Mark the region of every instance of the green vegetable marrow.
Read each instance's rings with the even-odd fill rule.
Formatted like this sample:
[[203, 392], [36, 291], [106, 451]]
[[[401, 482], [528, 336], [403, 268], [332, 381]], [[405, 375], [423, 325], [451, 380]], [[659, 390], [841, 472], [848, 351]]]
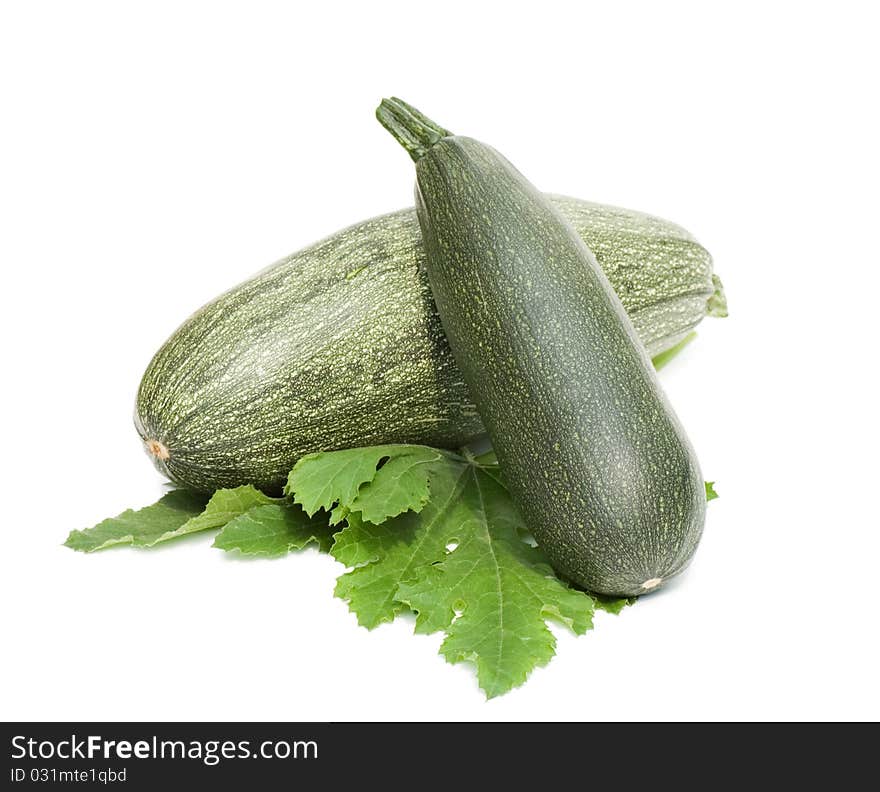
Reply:
[[[424, 257], [415, 210], [408, 209], [359, 223], [281, 261], [211, 302], [188, 319], [160, 349], [145, 372], [137, 397], [135, 424], [157, 468], [177, 483], [204, 492], [251, 483], [269, 491], [279, 490], [295, 460], [313, 451], [402, 442], [457, 449], [485, 432], [444, 337], [422, 266]], [[552, 202], [592, 248], [622, 299], [639, 334], [653, 356], [677, 345], [709, 313], [708, 300], [724, 300], [713, 282], [711, 258], [687, 231], [666, 221], [631, 211], [555, 196]]]
[[695, 550], [704, 524], [707, 491], [694, 453], [661, 390], [651, 364], [622, 305], [589, 249], [557, 210], [500, 153], [476, 140], [453, 136], [402, 101], [384, 100], [377, 112], [380, 121], [409, 152], [417, 168], [416, 207], [426, 251], [427, 274], [450, 347], [487, 428], [506, 483], [529, 528], [558, 571], [591, 591], [618, 596], [638, 595], [656, 589], [685, 567]]

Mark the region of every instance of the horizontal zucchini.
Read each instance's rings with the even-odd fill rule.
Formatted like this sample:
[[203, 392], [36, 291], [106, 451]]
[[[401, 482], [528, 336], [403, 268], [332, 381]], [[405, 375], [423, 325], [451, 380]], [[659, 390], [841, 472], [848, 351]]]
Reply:
[[[403, 441], [456, 449], [485, 433], [467, 388], [448, 348], [423, 269], [424, 254], [415, 210], [408, 209], [361, 222], [280, 261], [201, 308], [175, 331], [148, 365], [137, 394], [134, 425], [158, 469], [175, 483], [203, 492], [250, 482], [268, 491], [278, 490], [294, 461], [308, 452]], [[713, 280], [711, 256], [687, 231], [672, 223], [637, 212], [556, 196], [551, 201], [593, 249], [619, 294], [644, 344], [653, 356], [673, 347], [709, 313], [709, 300], [724, 300]]]
[[416, 206], [426, 252], [426, 272], [452, 353], [486, 426], [506, 485], [533, 535], [559, 572], [592, 592], [630, 597], [657, 589], [687, 565], [702, 534], [706, 501], [704, 483], [694, 451], [660, 387], [651, 361], [621, 303], [589, 248], [555, 207], [494, 149], [471, 138], [454, 136], [404, 102], [384, 99], [377, 113], [380, 121], [412, 156], [417, 172]]

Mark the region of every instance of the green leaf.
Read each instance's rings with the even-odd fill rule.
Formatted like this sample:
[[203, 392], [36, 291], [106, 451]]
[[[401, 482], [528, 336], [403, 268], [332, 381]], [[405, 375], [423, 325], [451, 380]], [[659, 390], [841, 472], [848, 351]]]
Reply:
[[405, 513], [379, 526], [360, 521], [355, 514], [349, 516], [347, 526], [337, 537], [330, 554], [343, 563], [356, 568], [340, 577], [335, 588], [335, 595], [348, 601], [350, 610], [356, 615], [359, 624], [371, 629], [384, 622], [392, 621], [397, 615], [411, 609], [397, 597], [398, 584], [403, 580], [414, 579], [420, 568], [442, 558], [446, 550], [442, 538], [415, 513]]
[[440, 459], [425, 466], [431, 481], [432, 498], [420, 512], [406, 512], [378, 526], [359, 520], [355, 514], [350, 515], [345, 529], [337, 535], [331, 554], [347, 566], [358, 567], [339, 578], [335, 592], [337, 596], [347, 600], [361, 625], [372, 628], [383, 622], [391, 621], [397, 614], [410, 609], [396, 597], [399, 582], [415, 579], [420, 568], [445, 558], [446, 546], [455, 537], [449, 537], [446, 528], [450, 512], [459, 512], [462, 518], [467, 518], [468, 508], [461, 503], [459, 481], [469, 464], [455, 455], [443, 455]]
[[728, 316], [728, 307], [727, 300], [721, 280], [716, 274], [712, 274], [712, 282], [715, 290], [712, 296], [707, 300], [707, 315], [715, 317], [723, 318]]
[[441, 460], [445, 452], [423, 446], [407, 445], [385, 445], [332, 452], [320, 452], [303, 457], [289, 474], [286, 492], [293, 493], [295, 502], [302, 505], [307, 514], [311, 515], [321, 509], [331, 512], [331, 524], [338, 524], [351, 512], [359, 512], [362, 519], [376, 524], [407, 511], [419, 511], [430, 498], [426, 465]]
[[245, 485], [232, 489], [224, 489], [218, 490], [213, 494], [203, 512], [183, 525], [175, 531], [169, 532], [158, 538], [154, 544], [189, 534], [209, 529], [220, 528], [238, 516], [257, 506], [279, 502], [278, 499], [269, 497], [251, 485]]
[[719, 498], [719, 496], [715, 490], [714, 487], [715, 482], [705, 482], [706, 497], [707, 503], [715, 499]]
[[185, 490], [172, 490], [155, 503], [139, 510], [130, 509], [112, 518], [107, 519], [90, 528], [71, 531], [63, 545], [82, 552], [92, 552], [120, 544], [147, 546], [156, 542], [163, 536], [177, 530], [205, 508], [208, 498]]
[[505, 490], [491, 477], [473, 465], [463, 471], [459, 503], [447, 510], [445, 525], [449, 542], [458, 542], [440, 563], [421, 568], [415, 581], [400, 583], [396, 596], [417, 612], [416, 632], [443, 631], [447, 634], [440, 651], [451, 664], [469, 660], [476, 664], [478, 681], [489, 699], [523, 683], [533, 668], [547, 663], [555, 652], [555, 639], [545, 622], [551, 618], [580, 635], [592, 627], [593, 600], [587, 595], [565, 585], [554, 574], [540, 550], [525, 543], [521, 537], [524, 527]]
[[363, 486], [354, 501], [345, 505], [349, 511], [356, 511], [364, 521], [377, 524], [407, 511], [420, 511], [428, 501], [430, 496], [428, 482], [428, 464], [443, 459], [443, 454], [437, 450], [419, 446], [408, 446], [405, 451], [392, 455], [383, 466], [379, 468], [373, 480]]
[[[352, 569], [338, 579], [336, 594], [347, 601], [361, 624], [371, 628], [409, 609], [418, 611], [416, 631], [447, 633], [440, 652], [451, 662], [474, 662], [480, 685], [490, 698], [521, 684], [534, 667], [545, 664], [554, 655], [555, 639], [546, 622], [554, 619], [579, 635], [591, 627], [595, 601], [588, 595], [570, 587], [554, 575], [542, 551], [524, 541], [525, 526], [499, 479], [498, 470], [448, 452], [429, 454], [426, 448], [419, 468], [430, 488], [430, 499], [416, 511], [405, 511], [378, 525], [363, 520], [353, 509], [357, 499], [351, 498], [352, 510], [330, 553]], [[307, 482], [315, 481], [309, 465], [318, 463], [326, 473], [332, 452], [299, 467]], [[378, 475], [371, 482], [375, 488], [381, 483]]]
[[234, 518], [255, 506], [276, 501], [248, 484], [235, 489], [219, 490], [210, 498], [184, 490], [174, 490], [161, 498], [157, 503], [136, 511], [128, 510], [91, 528], [72, 531], [64, 544], [77, 551], [92, 552], [116, 545], [131, 545], [137, 547], [151, 547], [178, 537], [209, 529], [221, 527]]
[[637, 597], [623, 598], [616, 598], [603, 595], [591, 594], [597, 608], [616, 615], [622, 612], [624, 608], [633, 605], [637, 601]]
[[377, 525], [361, 521], [356, 512], [348, 516], [345, 527], [336, 536], [331, 552], [334, 558], [348, 567], [359, 567], [370, 562], [374, 562], [387, 555], [390, 550], [401, 541], [402, 537], [407, 533], [407, 526], [413, 526], [413, 520], [405, 515], [394, 521], [394, 531], [389, 530], [389, 525]]
[[322, 513], [310, 517], [298, 506], [282, 503], [274, 503], [255, 507], [228, 522], [216, 536], [213, 546], [228, 551], [238, 551], [243, 555], [269, 557], [277, 557], [302, 548], [311, 543], [315, 543], [321, 551], [328, 552], [333, 542], [332, 532], [328, 524], [327, 515]]
[[652, 359], [655, 370], [659, 371], [665, 366], [698, 336], [696, 332], [691, 332], [675, 345], [669, 349], [660, 353]]
[[[485, 467], [496, 466], [499, 464], [497, 458], [496, 452], [492, 448], [472, 458], [474, 463]], [[465, 451], [464, 456], [469, 452]]]

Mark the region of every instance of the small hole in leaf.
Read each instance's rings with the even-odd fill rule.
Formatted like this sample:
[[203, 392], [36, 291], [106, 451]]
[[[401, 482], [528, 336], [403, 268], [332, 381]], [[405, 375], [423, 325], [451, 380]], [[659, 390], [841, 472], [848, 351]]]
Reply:
[[456, 550], [458, 546], [458, 542], [456, 541], [452, 541], [447, 544], [445, 550], [446, 548], [447, 553], [450, 553]]

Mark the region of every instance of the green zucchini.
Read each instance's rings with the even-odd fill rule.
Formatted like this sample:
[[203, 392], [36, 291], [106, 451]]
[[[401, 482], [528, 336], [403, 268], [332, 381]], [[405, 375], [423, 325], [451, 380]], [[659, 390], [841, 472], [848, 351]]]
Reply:
[[550, 202], [493, 148], [469, 138], [454, 136], [402, 101], [384, 100], [377, 111], [378, 119], [411, 154], [417, 169], [416, 206], [426, 252], [426, 272], [452, 353], [488, 430], [505, 481], [531, 532], [559, 572], [590, 591], [617, 596], [640, 595], [657, 588], [683, 569], [696, 549], [703, 528], [706, 501], [704, 483], [694, 452], [659, 385], [654, 369], [621, 303], [588, 247]]
[[[250, 482], [268, 491], [278, 490], [296, 459], [312, 451], [404, 441], [454, 449], [471, 441], [485, 431], [448, 348], [422, 267], [423, 251], [414, 208], [359, 223], [281, 261], [209, 303], [187, 320], [158, 351], [144, 374], [137, 397], [134, 423], [154, 463], [165, 476], [182, 485], [202, 492]], [[723, 294], [713, 283], [711, 256], [682, 228], [648, 215], [557, 196], [552, 201], [595, 251], [652, 355], [674, 347], [709, 312], [708, 299], [723, 300]]]

